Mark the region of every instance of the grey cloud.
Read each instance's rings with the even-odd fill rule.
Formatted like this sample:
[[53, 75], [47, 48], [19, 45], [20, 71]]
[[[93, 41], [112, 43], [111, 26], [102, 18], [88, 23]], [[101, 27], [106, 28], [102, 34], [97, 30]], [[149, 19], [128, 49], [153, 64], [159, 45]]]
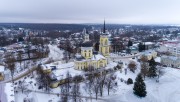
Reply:
[[180, 24], [180, 15], [179, 10], [180, 8], [179, 3], [180, 5], [180, 0], [0, 0], [0, 22], [21, 22], [26, 23], [24, 22], [37, 23], [102, 23], [103, 18], [106, 18], [108, 23], [119, 23], [148, 24]]

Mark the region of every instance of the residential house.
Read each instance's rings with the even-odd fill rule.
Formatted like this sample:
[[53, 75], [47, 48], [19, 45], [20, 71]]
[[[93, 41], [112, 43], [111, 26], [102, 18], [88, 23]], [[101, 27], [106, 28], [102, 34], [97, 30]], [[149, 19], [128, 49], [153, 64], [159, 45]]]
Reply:
[[150, 59], [158, 57], [157, 56], [157, 52], [152, 50], [147, 50], [149, 51], [144, 52], [144, 54], [142, 54], [141, 58], [143, 56], [147, 57], [148, 60], [152, 60]]
[[4, 80], [4, 66], [1, 66], [0, 64], [0, 81]]
[[180, 58], [175, 56], [161, 56], [161, 64], [171, 67], [180, 67]]

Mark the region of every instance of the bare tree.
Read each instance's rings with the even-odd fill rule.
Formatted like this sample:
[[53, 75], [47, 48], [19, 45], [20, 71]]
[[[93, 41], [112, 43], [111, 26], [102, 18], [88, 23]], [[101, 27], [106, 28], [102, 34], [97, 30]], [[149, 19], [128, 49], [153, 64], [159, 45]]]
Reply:
[[21, 90], [22, 93], [27, 90], [28, 83], [26, 83], [26, 81], [24, 79], [21, 81], [22, 80], [18, 81], [18, 87], [17, 88]]
[[86, 69], [84, 70], [87, 72], [86, 76], [87, 76], [86, 80], [87, 78], [86, 87], [88, 88], [85, 88], [88, 93], [90, 96], [91, 102], [92, 100], [92, 87], [94, 82], [94, 78], [96, 77], [93, 76], [94, 68], [93, 66], [90, 66]]
[[60, 85], [61, 92], [63, 95], [61, 97], [61, 101], [63, 102], [67, 102], [69, 98], [68, 96], [69, 96], [71, 85], [70, 87], [70, 83], [72, 80], [71, 73], [70, 75], [69, 70], [66, 74], [66, 81], [65, 79], [66, 83], [62, 85]]
[[37, 79], [37, 83], [42, 87], [44, 87], [46, 92], [50, 92], [51, 88], [50, 89], [51, 79], [48, 73], [46, 73], [40, 68], [38, 68], [37, 73], [38, 74]]
[[129, 62], [128, 67], [130, 70], [131, 71], [134, 73], [137, 68], [136, 62], [132, 61], [130, 61], [130, 64]]
[[71, 85], [70, 87], [70, 83], [72, 80], [71, 73], [70, 75], [69, 70], [66, 74], [66, 85], [68, 93], [69, 93], [70, 89]]
[[100, 86], [99, 77], [95, 77], [94, 80], [92, 87], [92, 89], [96, 96], [96, 100], [97, 100]]
[[61, 85], [60, 86], [61, 92], [60, 93], [64, 95], [61, 95], [60, 99], [61, 97], [61, 102], [68, 102], [68, 98], [69, 94], [67, 90], [68, 90], [66, 85], [65, 84]]
[[22, 51], [21, 51], [19, 52], [18, 53], [17, 57], [19, 64], [20, 62], [20, 67], [21, 69], [22, 59]]
[[14, 78], [13, 80], [15, 69], [15, 57], [11, 54], [7, 56], [6, 59], [6, 63], [7, 67], [10, 71], [11, 72], [12, 82], [14, 82]]
[[103, 91], [105, 83], [106, 78], [106, 74], [104, 74], [100, 76], [100, 80], [98, 81], [100, 81], [100, 85], [99, 90], [100, 88], [100, 94], [102, 98], [103, 94]]
[[141, 73], [144, 78], [144, 81], [146, 76], [147, 76], [149, 67], [148, 62], [147, 63], [148, 59], [144, 56], [142, 56], [141, 59]]
[[113, 72], [112, 74], [108, 75], [106, 79], [106, 86], [108, 90], [108, 96], [110, 92], [110, 90], [111, 90], [115, 91], [117, 87], [117, 82], [115, 81], [116, 77]]
[[69, 59], [68, 55], [69, 57], [69, 52], [68, 51], [64, 51], [64, 59], [66, 62], [67, 64], [69, 60]]
[[45, 53], [45, 57], [49, 57], [48, 56], [50, 52], [50, 50], [48, 46], [45, 46], [44, 50], [45, 48], [45, 52], [43, 53]]
[[76, 79], [72, 88], [72, 92], [70, 93], [72, 93], [73, 101], [76, 102], [80, 102], [81, 101], [80, 94], [81, 94], [80, 91], [80, 85]]

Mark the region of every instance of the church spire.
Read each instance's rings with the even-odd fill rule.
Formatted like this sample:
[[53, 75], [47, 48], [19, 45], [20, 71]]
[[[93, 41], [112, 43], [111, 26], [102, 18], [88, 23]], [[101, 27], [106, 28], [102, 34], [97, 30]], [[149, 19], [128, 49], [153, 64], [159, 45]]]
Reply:
[[105, 24], [105, 18], [104, 20], [104, 25], [103, 32], [105, 35], [105, 29], [106, 31]]
[[87, 30], [86, 32], [86, 28], [83, 29], [83, 34], [86, 34]]

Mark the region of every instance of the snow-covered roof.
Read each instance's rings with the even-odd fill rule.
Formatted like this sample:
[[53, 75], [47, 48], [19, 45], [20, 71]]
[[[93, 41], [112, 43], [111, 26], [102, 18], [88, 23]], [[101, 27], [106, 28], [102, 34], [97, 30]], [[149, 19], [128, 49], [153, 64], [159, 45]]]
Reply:
[[162, 45], [166, 46], [164, 47], [180, 47], [180, 43], [166, 43]]
[[180, 59], [179, 57], [173, 56], [162, 56], [162, 58], [166, 58], [176, 61], [179, 59]]
[[150, 54], [157, 52], [153, 50], [148, 50], [144, 52], [144, 55], [152, 55]]
[[53, 68], [48, 65], [41, 65], [41, 68], [44, 70], [48, 70]]
[[2, 50], [0, 50], [0, 54], [3, 54], [5, 52]]
[[155, 62], [159, 62], [160, 63], [161, 62], [161, 58], [160, 57], [156, 57], [158, 58], [155, 58]]
[[145, 42], [145, 45], [151, 45], [155, 43], [152, 42]]
[[[41, 66], [42, 69], [44, 70], [48, 70], [49, 69], [51, 70], [52, 68], [56, 67], [56, 69], [59, 69], [60, 70], [60, 69], [70, 68], [74, 66], [74, 62], [66, 63], [65, 64], [62, 64], [58, 62], [56, 63], [56, 62], [50, 63], [50, 64], [46, 64]], [[58, 63], [58, 64], [57, 64]]]
[[0, 65], [0, 72], [4, 72], [4, 68], [6, 67]]
[[92, 60], [96, 60], [97, 61], [101, 59], [106, 59], [103, 55], [99, 54], [95, 55], [97, 54], [94, 54], [91, 59]]
[[137, 43], [135, 44], [132, 45], [136, 47], [140, 44]]
[[77, 75], [83, 74], [82, 73], [82, 71], [76, 70], [72, 67], [73, 68], [67, 68], [59, 70], [54, 70], [51, 72], [55, 75], [53, 76], [57, 78], [57, 80], [65, 79], [66, 78], [66, 74], [68, 71], [71, 75], [73, 77]]
[[168, 57], [172, 60], [177, 60], [178, 58], [179, 57], [172, 56]]
[[75, 55], [75, 60], [78, 61], [85, 61], [85, 59], [82, 55], [78, 54]]

